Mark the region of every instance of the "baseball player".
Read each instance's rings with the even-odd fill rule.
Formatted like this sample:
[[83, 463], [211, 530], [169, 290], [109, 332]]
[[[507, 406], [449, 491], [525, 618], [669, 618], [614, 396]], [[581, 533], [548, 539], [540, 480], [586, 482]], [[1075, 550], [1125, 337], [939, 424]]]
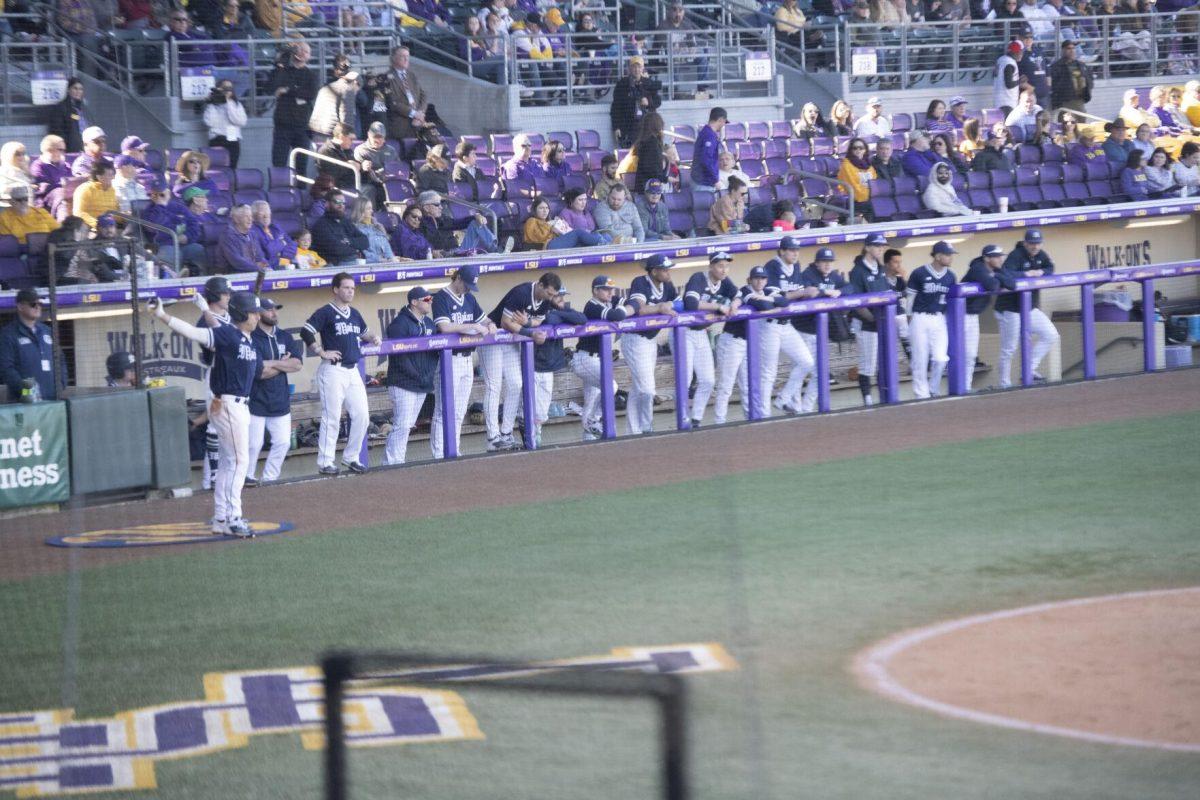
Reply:
[[[684, 307], [686, 311], [707, 310], [726, 316], [736, 311], [741, 302], [737, 285], [727, 276], [729, 264], [733, 259], [729, 252], [721, 250], [710, 256], [708, 270], [695, 272], [684, 287]], [[696, 383], [691, 409], [691, 425], [693, 429], [701, 427], [705, 410], [715, 384], [715, 370], [713, 353], [706, 325], [688, 326], [685, 335], [687, 350], [685, 355], [684, 380], [690, 383], [694, 372]]]
[[[905, 295], [907, 283], [903, 266], [903, 255], [899, 249], [888, 249], [884, 252], [883, 259], [885, 274], [890, 287], [902, 300]], [[895, 315], [897, 334], [900, 345], [911, 364], [911, 352], [908, 319], [905, 314], [899, 313]]]
[[[826, 247], [818, 250], [813, 261], [800, 276], [803, 284], [817, 289], [817, 296], [835, 298], [840, 296], [845, 285], [845, 280], [841, 274], [833, 269], [835, 257], [833, 250]], [[795, 413], [810, 413], [816, 410], [818, 392], [815, 364], [807, 370], [794, 369], [780, 395], [785, 409]], [[815, 358], [817, 343], [817, 323], [815, 314], [794, 317], [794, 322], [806, 346]]]
[[[434, 324], [438, 333], [483, 336], [495, 333], [495, 326], [484, 312], [473, 294], [477, 287], [478, 267], [466, 264], [455, 272], [449, 285], [443, 288], [433, 296], [432, 311]], [[452, 349], [451, 362], [454, 404], [453, 408], [455, 447], [457, 453], [463, 420], [468, 408], [474, 377], [472, 357], [475, 347]], [[430, 439], [432, 455], [436, 460], [444, 457], [441, 382], [435, 378], [434, 389], [435, 400]]]
[[[588, 441], [599, 439], [603, 435], [601, 410], [600, 363], [599, 350], [601, 338], [597, 336], [580, 337], [572, 362], [572, 368], [583, 384], [584, 401], [581, 416], [583, 428], [583, 440]], [[623, 298], [618, 294], [616, 285], [609, 276], [599, 275], [592, 280], [592, 296], [583, 307], [583, 314], [586, 320], [599, 320], [618, 322], [635, 313], [632, 307], [623, 305]], [[615, 379], [611, 390], [616, 391]]]
[[[172, 330], [209, 349], [214, 354], [208, 376], [212, 399], [209, 405], [210, 427], [216, 428], [220, 456], [214, 482], [214, 515], [210, 525], [213, 533], [246, 538], [253, 535], [249, 526], [242, 516], [241, 490], [249, 467], [249, 432], [250, 424], [249, 397], [255, 379], [268, 379], [282, 370], [293, 370], [293, 357], [264, 362], [252, 342], [251, 333], [258, 324], [261, 307], [258, 297], [251, 292], [235, 292], [230, 297], [226, 306], [232, 324], [222, 324], [210, 314], [206, 328], [191, 325], [166, 313], [158, 299], [148, 301], [148, 309]], [[207, 305], [200, 295], [194, 299], [202, 309]]]
[[269, 298], [260, 298], [261, 310], [258, 323], [251, 335], [252, 342], [264, 363], [275, 361], [283, 362], [289, 356], [294, 357], [287, 361], [288, 368], [279, 369], [278, 374], [255, 381], [250, 395], [249, 464], [245, 485], [253, 487], [259, 483], [255, 476], [259, 455], [264, 443], [264, 435], [269, 433], [271, 444], [262, 472], [262, 481], [278, 480], [283, 462], [290, 447], [291, 428], [289, 380], [286, 374], [300, 370], [302, 350], [291, 334], [278, 326], [277, 310], [282, 307]]
[[[540, 446], [542, 428], [549, 417], [549, 410], [553, 389], [555, 371], [567, 368], [563, 340], [559, 338], [547, 338], [544, 342], [535, 346], [534, 365], [535, 394], [534, 427], [535, 443]], [[565, 288], [561, 288], [549, 300], [550, 307], [543, 322], [543, 326], [566, 325], [583, 325], [587, 320], [583, 313], [570, 308], [567, 304], [566, 299], [569, 293]]]
[[[621, 352], [630, 369], [631, 385], [626, 405], [628, 426], [632, 435], [653, 432], [653, 404], [656, 391], [655, 370], [658, 351], [656, 330], [623, 333], [621, 337]], [[675, 263], [665, 255], [655, 254], [644, 261], [645, 275], [635, 277], [628, 292], [627, 303], [634, 311], [636, 316], [665, 315], [675, 317], [674, 302], [678, 295], [676, 288], [670, 280], [670, 272]]]
[[916, 268], [909, 277], [906, 290], [906, 302], [911, 319], [909, 328], [912, 350], [912, 380], [914, 395], [920, 399], [940, 395], [941, 380], [948, 360], [948, 331], [945, 313], [949, 291], [956, 282], [956, 277], [950, 269], [953, 255], [958, 253], [949, 242], [939, 241], [932, 248], [930, 263]]
[[[790, 318], [775, 318], [768, 321], [760, 338], [761, 393], [759, 399], [760, 413], [763, 418], [771, 416], [771, 401], [781, 353], [792, 362], [793, 369], [805, 374], [813, 369], [813, 356]], [[800, 266], [801, 246], [798, 238], [788, 235], [781, 238], [777, 256], [767, 262], [768, 286], [775, 287], [787, 302], [815, 297], [816, 289], [804, 285]], [[784, 397], [776, 401], [776, 406], [784, 411]]]
[[[387, 464], [404, 464], [409, 436], [427, 396], [434, 389], [439, 357], [437, 350], [405, 354], [389, 354], [386, 381], [393, 406], [392, 430], [387, 439], [385, 458]], [[435, 324], [430, 316], [434, 297], [422, 287], [413, 287], [407, 294], [407, 305], [389, 324], [386, 330], [386, 339], [402, 339], [433, 336]]]
[[[995, 304], [995, 314], [999, 323], [1000, 341], [999, 368], [999, 384], [1002, 389], [1011, 387], [1011, 362], [1019, 346], [1020, 330], [1020, 294], [1005, 294], [998, 297]], [[1039, 229], [1029, 229], [1005, 260], [1004, 269], [1014, 279], [1054, 274], [1054, 264], [1043, 248], [1043, 235]], [[1043, 358], [1060, 339], [1059, 333], [1051, 321], [1038, 307], [1041, 292], [1033, 292], [1033, 308], [1029, 319], [1030, 331], [1034, 340], [1031, 355], [1033, 377], [1035, 381], [1045, 381], [1044, 377], [1037, 371]]]
[[[735, 319], [725, 323], [723, 331], [717, 340], [716, 357], [717, 375], [714, 404], [714, 420], [716, 424], [724, 424], [735, 380], [740, 391], [743, 413], [749, 418], [748, 378], [746, 361], [747, 345], [746, 335], [748, 325], [757, 326], [756, 331], [761, 335], [769, 323], [765, 320], [757, 319], [753, 320]], [[789, 303], [778, 288], [768, 285], [768, 274], [765, 267], [757, 266], [750, 270], [748, 283], [739, 290], [739, 298], [741, 305], [750, 307], [757, 311], [766, 311]]]
[[[343, 404], [350, 417], [349, 434], [341, 461], [353, 473], [365, 473], [368, 467], [358, 461], [369, 423], [368, 404], [365, 385], [357, 367], [361, 356], [360, 342], [378, 343], [378, 337], [370, 332], [363, 317], [351, 304], [355, 296], [355, 281], [348, 273], [340, 272], [331, 281], [332, 301], [318, 309], [310, 316], [301, 331], [301, 337], [311, 353], [322, 360], [316, 375], [322, 406], [318, 448], [318, 472], [324, 475], [336, 475], [339, 471], [335, 459]], [[321, 342], [317, 345], [316, 338], [319, 334]]]
[[136, 386], [136, 379], [135, 358], [132, 353], [125, 351], [118, 351], [109, 355], [106, 360], [106, 386], [114, 388], [132, 388]]
[[[480, 355], [485, 388], [485, 421], [488, 439], [487, 451], [518, 449], [519, 445], [513, 435], [516, 416], [521, 403], [522, 377], [520, 362], [520, 344], [515, 343], [486, 346]], [[546, 272], [535, 282], [523, 283], [511, 289], [488, 316], [493, 325], [533, 339], [536, 345], [545, 342], [545, 332], [536, 330], [551, 307], [549, 300], [557, 295], [562, 286], [561, 279], [554, 272]], [[501, 391], [503, 387], [503, 419], [500, 419]]]
[[[1006, 253], [1000, 245], [990, 244], [983, 248], [980, 256], [972, 260], [962, 282], [979, 284], [985, 292], [992, 293], [1002, 286], [1011, 290], [1015, 285], [1012, 275], [1002, 269]], [[980, 335], [979, 320], [980, 316], [992, 303], [992, 294], [984, 294], [967, 298], [965, 303], [964, 340], [967, 391], [971, 391], [973, 379], [978, 353]]]
[[[886, 238], [881, 234], [871, 234], [866, 239], [862, 253], [856, 257], [845, 288], [847, 294], [860, 294], [891, 291], [882, 261], [883, 254], [886, 246]], [[871, 379], [877, 375], [878, 349], [877, 323], [873, 312], [865, 307], [852, 311], [861, 326], [856, 338], [858, 346], [858, 382], [865, 406], [875, 405], [871, 390]]]
[[[213, 325], [227, 325], [231, 324], [227, 309], [232, 290], [226, 278], [222, 276], [213, 276], [206, 281], [202, 290], [202, 297], [207, 303], [210, 310], [207, 314], [202, 313], [196, 323], [196, 327], [209, 327], [209, 319], [213, 320]], [[216, 430], [210, 425], [207, 430], [205, 441], [205, 457], [202, 468], [202, 485], [204, 489], [211, 489], [218, 462], [218, 444]], [[213, 363], [214, 355], [212, 350], [201, 345], [200, 356], [202, 367], [202, 379], [207, 387], [209, 383], [209, 371]], [[206, 399], [206, 404], [212, 400], [211, 393]]]

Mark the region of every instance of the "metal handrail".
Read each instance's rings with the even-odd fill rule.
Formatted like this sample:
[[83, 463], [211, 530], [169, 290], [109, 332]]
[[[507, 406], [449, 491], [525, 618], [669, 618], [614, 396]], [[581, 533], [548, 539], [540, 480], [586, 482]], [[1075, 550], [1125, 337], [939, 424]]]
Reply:
[[475, 211], [489, 218], [491, 222], [491, 229], [494, 236], [498, 237], [498, 215], [490, 208], [466, 199], [456, 197], [450, 195], [446, 197], [446, 202], [457, 204]]
[[[358, 162], [347, 162], [305, 148], [293, 148], [288, 154], [288, 167], [291, 171], [294, 180], [310, 184], [315, 183], [315, 180], [297, 172], [296, 167], [296, 158], [297, 154], [334, 164], [353, 171], [355, 182], [354, 196], [358, 196], [362, 192], [361, 173], [358, 168]], [[346, 192], [350, 190], [340, 190]]]
[[[118, 219], [125, 220], [127, 224], [133, 224], [139, 226], [139, 240], [141, 236], [141, 228], [146, 228], [168, 234], [172, 238], [174, 254], [173, 272], [178, 275], [180, 271], [181, 257], [179, 235], [177, 231], [159, 224], [146, 221], [133, 215], [118, 211], [110, 211], [111, 215]], [[141, 241], [144, 249], [144, 240]]]
[[[850, 220], [855, 220], [855, 200], [852, 185], [840, 179], [791, 167], [786, 174], [793, 174], [808, 178], [818, 179], [830, 184], [836, 185], [844, 190], [849, 200], [848, 212]], [[842, 208], [818, 201], [804, 198], [822, 207], [841, 212]]]

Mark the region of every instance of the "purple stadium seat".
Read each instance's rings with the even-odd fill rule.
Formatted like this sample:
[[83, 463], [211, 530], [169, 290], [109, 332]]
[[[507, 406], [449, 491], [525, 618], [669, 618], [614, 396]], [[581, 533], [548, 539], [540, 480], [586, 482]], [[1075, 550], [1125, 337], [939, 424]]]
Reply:
[[923, 129], [925, 125], [927, 118], [926, 112], [913, 112], [913, 127], [917, 129]]
[[848, 149], [849, 143], [853, 137], [847, 136], [838, 136], [834, 138], [834, 153], [838, 155], [845, 155]]
[[754, 140], [763, 140], [771, 138], [770, 127], [768, 123], [759, 121], [760, 122], [750, 122], [747, 126], [747, 138]]
[[768, 139], [761, 142], [763, 156], [765, 159], [778, 158], [786, 158], [788, 154], [786, 140], [780, 139]]
[[506, 200], [513, 201], [534, 196], [536, 192], [534, 181], [532, 179], [524, 178], [504, 182], [504, 197]]
[[564, 163], [570, 168], [572, 173], [580, 173], [586, 170], [583, 155], [573, 152], [568, 152], [564, 154]]
[[755, 187], [750, 189], [748, 195], [748, 205], [752, 206], [772, 203], [774, 199], [772, 188], [768, 186]]
[[1044, 185], [1052, 183], [1057, 184], [1063, 183], [1065, 178], [1065, 170], [1066, 164], [1052, 163], [1043, 163], [1038, 172], [1039, 184]]
[[235, 170], [233, 175], [235, 188], [239, 190], [246, 189], [264, 189], [264, 178], [261, 170], [252, 168], [239, 168]]
[[672, 192], [664, 195], [664, 201], [669, 212], [682, 211], [691, 212], [693, 200], [691, 192]]
[[1018, 164], [1037, 164], [1041, 162], [1042, 158], [1042, 153], [1041, 148], [1035, 145], [1026, 144], [1022, 144], [1018, 146], [1016, 153], [1016, 159]]
[[670, 132], [689, 138], [687, 139], [695, 140], [697, 135], [696, 127], [692, 125], [677, 124], [670, 127]]
[[800, 199], [800, 191], [797, 185], [790, 183], [777, 184], [774, 188], [774, 196], [777, 201], [788, 201], [795, 202]]
[[1015, 188], [1017, 200], [1018, 208], [1025, 208], [1029, 209], [1043, 207], [1046, 201], [1039, 187], [1035, 184], [1018, 184]]
[[1063, 162], [1067, 159], [1064, 149], [1059, 145], [1052, 143], [1042, 144], [1042, 160], [1045, 162]]
[[539, 133], [526, 133], [531, 143], [533, 152], [538, 153], [543, 147], [546, 141], [546, 137]]
[[809, 157], [813, 152], [813, 146], [811, 141], [806, 139], [788, 139], [786, 142], [787, 155], [789, 158], [796, 157]]
[[270, 167], [268, 171], [268, 185], [270, 189], [281, 188], [289, 188], [293, 186], [293, 175], [291, 170], [286, 167]]
[[707, 217], [708, 213], [715, 198], [712, 192], [700, 191], [694, 190], [690, 192], [691, 198], [691, 206], [693, 211], [702, 210]]
[[905, 175], [900, 175], [893, 179], [894, 194], [898, 197], [904, 195], [914, 195], [917, 191], [917, 180], [911, 176]]
[[971, 171], [967, 175], [967, 186], [968, 190], [990, 189], [992, 183], [990, 174], [984, 172]]
[[224, 230], [227, 226], [227, 222], [219, 222], [215, 223], [207, 222], [203, 222], [203, 228], [204, 244], [214, 244], [218, 242]]
[[756, 160], [762, 157], [762, 149], [760, 143], [756, 141], [738, 141], [734, 143], [733, 152], [738, 161], [747, 160]]
[[898, 152], [907, 148], [907, 141], [906, 134], [902, 133], [893, 133], [890, 138], [894, 151]]
[[1092, 181], [1087, 181], [1085, 184], [1089, 200], [1094, 203], [1109, 202], [1113, 194], [1112, 186], [1106, 177], [1104, 180]]
[[288, 212], [299, 212], [301, 208], [300, 192], [296, 189], [275, 188], [268, 190], [267, 197], [268, 201], [271, 205], [273, 213]]
[[[576, 150], [580, 152], [587, 150], [597, 150], [601, 149], [601, 142], [599, 134], [594, 130], [587, 129], [579, 130], [575, 131]], [[691, 136], [694, 138], [694, 130]]]
[[893, 197], [894, 193], [892, 182], [886, 179], [870, 179], [868, 184], [869, 188], [870, 197], [873, 203], [878, 198], [889, 198]]
[[775, 157], [773, 158], [767, 158], [764, 162], [767, 174], [775, 176], [784, 176], [789, 171], [790, 167], [787, 158]]
[[273, 212], [272, 222], [277, 225], [286, 233], [293, 238], [297, 236], [300, 230], [305, 229], [306, 223], [299, 212]]
[[961, 194], [967, 190], [967, 185], [965, 177], [957, 172], [953, 172], [951, 183], [957, 192]]
[[1014, 186], [1015, 182], [1014, 173], [1004, 170], [993, 170], [988, 173], [993, 188], [1005, 188]]
[[1108, 162], [1108, 177], [1111, 178], [1119, 179], [1121, 173], [1124, 168], [1124, 165], [1113, 162]]
[[449, 184], [449, 197], [472, 201], [475, 199], [475, 187], [468, 183], [455, 181]]
[[534, 178], [534, 190], [536, 194], [549, 197], [560, 195], [562, 191], [561, 185], [558, 178], [539, 176]]
[[385, 190], [388, 202], [402, 202], [406, 200], [412, 199], [415, 195], [412, 184], [408, 180], [390, 179], [385, 182]]
[[489, 156], [478, 156], [476, 163], [477, 170], [483, 175], [494, 178], [498, 176], [499, 172], [499, 166], [497, 160]]
[[911, 115], [907, 113], [897, 113], [892, 115], [891, 120], [891, 128], [894, 133], [903, 133], [913, 129], [913, 120]]
[[693, 225], [698, 235], [709, 235], [707, 226], [710, 216], [709, 210], [693, 209], [692, 216]]
[[691, 162], [694, 156], [694, 150], [695, 146], [693, 142], [677, 140], [675, 142], [676, 149], [682, 162]]
[[[406, 179], [411, 179], [412, 169], [408, 161], [396, 160], [394, 161], [386, 161], [384, 165], [385, 174], [391, 177]], [[478, 161], [488, 157], [484, 156], [477, 160], [478, 167]]]
[[899, 209], [894, 199], [890, 197], [884, 197], [874, 198], [871, 199], [872, 214], [875, 220], [880, 221], [890, 221], [898, 218]]
[[836, 144], [834, 139], [823, 137], [817, 137], [812, 140], [811, 145], [811, 152], [813, 156], [822, 155], [829, 155], [834, 153]]
[[836, 176], [840, 168], [841, 158], [833, 155], [824, 155], [817, 157], [823, 166], [823, 171], [825, 175], [832, 177]]
[[1084, 168], [1084, 178], [1086, 182], [1107, 181], [1110, 176], [1108, 163], [1096, 160], [1092, 160], [1085, 163]]
[[898, 195], [895, 198], [898, 214], [904, 215], [896, 218], [911, 219], [924, 216], [927, 212], [923, 207], [919, 198], [914, 194]]
[[491, 176], [477, 176], [478, 195], [481, 201], [489, 199], [499, 199], [501, 192], [499, 180]]
[[1027, 186], [1035, 185], [1038, 183], [1039, 169], [1026, 165], [1018, 166], [1015, 176], [1015, 185], [1020, 186], [1024, 185]]
[[261, 189], [241, 189], [234, 192], [233, 197], [233, 203], [236, 205], [248, 205], [261, 200], [267, 200], [267, 193]]
[[26, 288], [31, 280], [27, 264], [21, 257], [21, 245], [15, 236], [3, 235], [0, 239], [0, 284], [7, 289], [15, 289]]
[[547, 134], [547, 141], [559, 141], [567, 151], [575, 151], [575, 146], [574, 137], [569, 131], [552, 131]]
[[771, 139], [785, 140], [791, 137], [792, 133], [790, 124], [785, 120], [773, 120], [768, 123], [769, 135]]
[[1066, 200], [1073, 205], [1081, 205], [1088, 204], [1090, 200], [1090, 195], [1086, 184], [1081, 181], [1067, 181], [1063, 184]]
[[829, 184], [822, 180], [811, 178], [803, 178], [800, 182], [801, 187], [803, 188], [805, 197], [816, 198], [826, 197], [832, 190]]
[[500, 161], [504, 161], [514, 154], [513, 140], [513, 136], [508, 134], [493, 134], [490, 138], [489, 152]]
[[1101, 200], [1102, 202], [1115, 203], [1131, 202], [1132, 198], [1126, 194], [1119, 178], [1114, 178], [1109, 181], [1107, 196]]
[[723, 137], [725, 142], [733, 142], [745, 140], [747, 136], [746, 124], [739, 122], [728, 122], [723, 129]]
[[1066, 196], [1065, 190], [1063, 185], [1059, 183], [1041, 183], [1038, 187], [1043, 199], [1039, 206], [1043, 208], [1055, 208], [1071, 204]]
[[1018, 208], [1020, 201], [1015, 188], [1010, 181], [1007, 185], [1001, 186], [994, 186], [991, 194], [994, 200], [994, 207], [999, 208], [1001, 198], [1007, 198], [1008, 205], [1010, 210], [1026, 210], [1023, 208]]
[[1067, 163], [1062, 166], [1062, 181], [1065, 183], [1069, 182], [1076, 183], [1082, 183], [1085, 179], [1084, 167], [1076, 164]]
[[210, 157], [210, 169], [228, 169], [230, 165], [229, 152], [223, 147], [205, 147], [200, 150]]
[[681, 236], [687, 236], [693, 228], [693, 217], [691, 211], [669, 211], [668, 214], [669, 225], [671, 230]]
[[573, 172], [561, 178], [561, 184], [563, 192], [573, 188], [579, 189], [587, 193], [590, 189], [589, 179], [586, 174], [579, 172]]
[[971, 189], [966, 192], [964, 199], [967, 205], [973, 209], [988, 213], [994, 209], [996, 204], [992, 196], [991, 192], [986, 189]]
[[747, 160], [740, 163], [741, 170], [752, 180], [757, 180], [767, 173], [766, 168], [762, 161], [752, 160]]
[[[487, 152], [488, 148], [487, 138], [485, 136], [471, 135], [464, 135], [459, 137], [459, 142], [468, 142], [474, 145], [477, 153], [482, 154]], [[450, 151], [453, 152], [453, 147]]]

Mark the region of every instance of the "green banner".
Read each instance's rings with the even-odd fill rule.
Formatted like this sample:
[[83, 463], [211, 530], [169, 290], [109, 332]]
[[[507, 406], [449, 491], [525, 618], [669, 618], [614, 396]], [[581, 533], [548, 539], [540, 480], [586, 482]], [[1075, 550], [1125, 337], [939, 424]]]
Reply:
[[0, 508], [12, 508], [67, 501], [70, 491], [66, 403], [62, 402], [44, 402], [28, 405], [0, 405]]

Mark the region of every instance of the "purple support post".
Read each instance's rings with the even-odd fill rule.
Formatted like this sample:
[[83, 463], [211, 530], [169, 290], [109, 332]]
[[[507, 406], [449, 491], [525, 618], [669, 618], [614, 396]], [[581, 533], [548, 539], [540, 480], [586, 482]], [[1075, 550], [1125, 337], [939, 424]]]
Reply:
[[536, 450], [536, 407], [535, 392], [534, 343], [529, 340], [520, 342], [520, 347], [522, 382], [522, 402], [524, 423], [523, 430], [524, 447], [528, 450]]
[[[369, 437], [364, 437], [360, 452], [358, 456], [358, 462], [365, 467], [369, 467]], [[357, 366], [360, 376], [365, 386], [366, 380], [366, 358], [359, 358]]]
[[1144, 364], [1145, 372], [1152, 372], [1156, 370], [1155, 338], [1155, 322], [1154, 283], [1153, 279], [1146, 279], [1142, 285], [1143, 342]]
[[762, 418], [759, 407], [759, 396], [761, 392], [760, 379], [760, 366], [759, 337], [761, 325], [770, 324], [764, 320], [751, 320], [746, 323], [746, 378], [748, 382], [747, 393], [748, 408], [743, 409], [746, 419], [754, 422]]
[[457, 449], [458, 443], [455, 436], [456, 427], [460, 421], [455, 419], [455, 407], [452, 354], [451, 349], [446, 349], [439, 352], [439, 390], [442, 412], [443, 459], [456, 459], [458, 455]]
[[1095, 318], [1094, 313], [1094, 284], [1085, 284], [1081, 287], [1081, 341], [1083, 361], [1083, 373], [1085, 381], [1096, 378]]
[[949, 366], [948, 384], [949, 394], [957, 396], [967, 394], [973, 365], [966, 364], [965, 330], [966, 298], [960, 297], [951, 297], [948, 302], [947, 311]]
[[897, 307], [894, 302], [876, 311], [877, 318], [882, 311], [884, 329], [880, 338], [879, 358], [880, 360], [878, 370], [881, 383], [881, 401], [890, 404], [900, 403], [898, 356], [899, 347], [896, 326]]
[[600, 382], [600, 386], [603, 421], [603, 439], [607, 440], [616, 439], [616, 417], [615, 398], [613, 388], [613, 334], [609, 333], [599, 334]]
[[678, 430], [690, 430], [691, 426], [688, 405], [688, 393], [690, 377], [688, 373], [686, 355], [688, 345], [685, 326], [679, 326], [672, 329], [671, 335], [672, 339], [673, 365], [675, 384], [676, 419]]
[[830, 409], [829, 372], [828, 336], [829, 316], [828, 312], [818, 312], [816, 316], [816, 351], [814, 355], [816, 368], [815, 375], [809, 379], [817, 381], [818, 410], [821, 413], [827, 413]]
[[1033, 384], [1033, 372], [1031, 360], [1031, 345], [1030, 316], [1032, 311], [1033, 295], [1032, 291], [1022, 291], [1020, 295], [1019, 326], [1019, 348], [1021, 363], [1021, 383], [1025, 388]]

